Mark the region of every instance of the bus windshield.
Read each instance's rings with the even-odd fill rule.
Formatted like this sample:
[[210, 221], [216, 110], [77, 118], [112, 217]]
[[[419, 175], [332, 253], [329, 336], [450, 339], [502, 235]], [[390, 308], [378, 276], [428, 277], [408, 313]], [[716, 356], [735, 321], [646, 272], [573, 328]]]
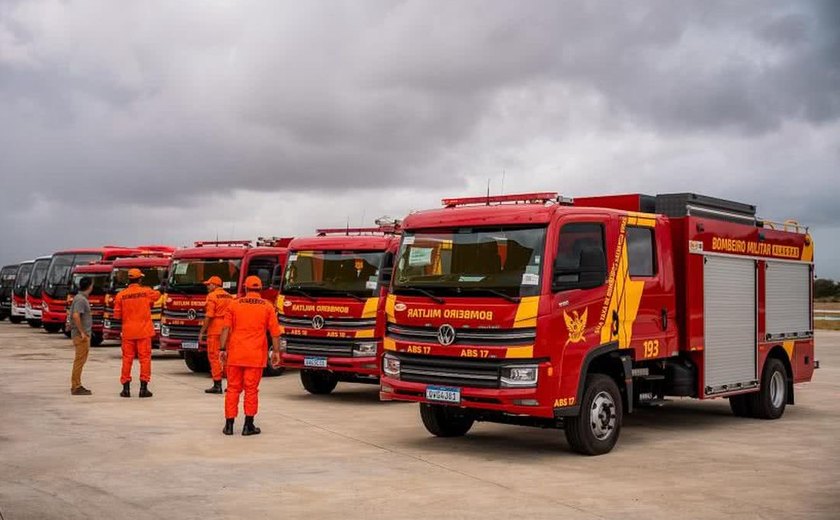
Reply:
[[101, 260], [102, 255], [98, 253], [86, 253], [82, 254], [68, 253], [54, 255], [48, 269], [44, 291], [49, 296], [58, 299], [66, 297], [69, 284], [71, 280], [71, 274], [74, 267], [87, 264]]
[[376, 251], [297, 251], [289, 255], [284, 282], [283, 291], [303, 291], [310, 294], [369, 297], [374, 295], [378, 288], [379, 272], [385, 253]]
[[43, 260], [38, 260], [34, 263], [32, 273], [31, 273], [27, 287], [27, 292], [31, 295], [37, 298], [41, 297], [43, 286], [50, 260], [48, 258]]
[[20, 297], [24, 297], [28, 283], [33, 267], [32, 263], [20, 265], [18, 270], [13, 291], [16, 296]]
[[203, 294], [207, 292], [203, 282], [212, 276], [219, 276], [223, 283], [223, 288], [234, 294], [237, 290], [241, 263], [241, 259], [211, 259], [201, 258], [191, 259], [190, 258], [173, 260], [167, 286], [167, 292], [194, 294]]
[[17, 271], [17, 267], [8, 267], [1, 270], [0, 273], [0, 286], [7, 289], [13, 287], [15, 282], [15, 279]]
[[523, 296], [538, 295], [540, 291], [541, 269], [546, 232], [546, 227], [526, 228], [462, 228], [453, 230], [414, 232], [405, 232], [403, 237], [395, 271], [393, 288], [395, 292], [409, 294], [419, 289], [437, 296], [494, 296], [514, 299]]

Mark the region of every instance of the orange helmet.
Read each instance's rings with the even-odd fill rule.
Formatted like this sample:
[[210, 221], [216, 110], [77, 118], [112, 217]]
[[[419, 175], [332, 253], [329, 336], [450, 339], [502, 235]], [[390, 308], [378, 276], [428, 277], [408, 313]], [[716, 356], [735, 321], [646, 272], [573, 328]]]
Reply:
[[135, 268], [131, 268], [128, 272], [128, 278], [131, 280], [136, 280], [140, 279], [144, 277], [144, 275], [140, 269]]
[[248, 276], [245, 280], [244, 285], [246, 289], [258, 290], [262, 289], [262, 283], [259, 277], [251, 275], [253, 276]]
[[206, 285], [212, 284], [218, 286], [222, 286], [223, 283], [219, 276], [211, 276], [210, 278], [203, 282]]

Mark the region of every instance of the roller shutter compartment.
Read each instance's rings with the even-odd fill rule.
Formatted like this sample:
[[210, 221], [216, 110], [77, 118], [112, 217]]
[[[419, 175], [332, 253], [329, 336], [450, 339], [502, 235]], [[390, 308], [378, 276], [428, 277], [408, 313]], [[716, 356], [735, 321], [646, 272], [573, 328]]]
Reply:
[[756, 262], [751, 259], [711, 256], [705, 256], [704, 261], [704, 354], [705, 358], [704, 384], [706, 395], [753, 387], [757, 384], [756, 369]]
[[810, 291], [811, 277], [811, 264], [784, 262], [767, 261], [765, 274], [766, 286], [765, 300], [766, 310], [765, 318], [767, 339], [777, 339], [805, 337], [812, 335], [811, 314], [811, 295]]

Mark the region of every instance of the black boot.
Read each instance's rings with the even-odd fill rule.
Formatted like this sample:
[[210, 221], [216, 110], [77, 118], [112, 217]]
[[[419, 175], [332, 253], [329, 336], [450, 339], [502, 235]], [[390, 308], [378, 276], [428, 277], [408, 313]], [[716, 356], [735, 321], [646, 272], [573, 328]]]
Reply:
[[223, 434], [228, 435], [233, 435], [234, 419], [226, 419], [225, 425], [223, 429]]
[[148, 383], [144, 381], [141, 381], [140, 386], [139, 397], [142, 398], [148, 398], [153, 396], [153, 393], [149, 391], [147, 387]]
[[205, 390], [205, 393], [212, 394], [222, 394], [223, 392], [221, 380], [215, 381], [214, 379], [212, 387]]
[[242, 436], [257, 435], [261, 433], [261, 429], [254, 425], [254, 416], [245, 416], [245, 422], [243, 427]]
[[121, 397], [127, 398], [131, 396], [130, 391], [130, 382], [125, 382], [127, 383], [123, 383], [123, 389], [120, 394]]

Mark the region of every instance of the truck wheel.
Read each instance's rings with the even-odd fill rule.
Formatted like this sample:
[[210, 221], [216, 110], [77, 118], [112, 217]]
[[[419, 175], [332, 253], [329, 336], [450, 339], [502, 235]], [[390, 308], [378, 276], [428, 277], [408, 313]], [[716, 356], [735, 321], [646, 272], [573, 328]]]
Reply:
[[422, 421], [427, 430], [434, 435], [440, 437], [458, 437], [463, 436], [470, 430], [474, 423], [474, 418], [460, 409], [448, 406], [420, 403], [420, 413]]
[[210, 371], [209, 361], [205, 352], [185, 352], [184, 355], [185, 364], [192, 372], [199, 373], [206, 373]]
[[103, 336], [100, 334], [93, 333], [91, 339], [91, 345], [94, 346], [100, 346], [103, 342]]
[[333, 373], [325, 370], [321, 371], [311, 370], [300, 370], [300, 376], [301, 382], [303, 386], [309, 393], [317, 395], [325, 395], [331, 393], [335, 388], [338, 382], [337, 376]]
[[613, 449], [619, 437], [623, 413], [621, 397], [617, 386], [614, 380], [608, 376], [601, 374], [591, 374], [586, 379], [585, 389], [580, 406], [580, 415], [566, 418], [564, 426], [566, 438], [572, 450], [578, 453], [588, 455], [599, 455], [607, 453]]
[[56, 324], [48, 323], [43, 325], [44, 328], [47, 333], [52, 334], [58, 333], [62, 328], [61, 324]]
[[19, 324], [23, 322], [23, 317], [19, 316], [10, 316], [10, 322], [14, 324]]
[[751, 401], [754, 395], [750, 394], [741, 394], [729, 397], [729, 401], [730, 407], [734, 415], [738, 417], [753, 417], [754, 415], [751, 405]]
[[775, 358], [769, 358], [766, 363], [762, 376], [760, 390], [750, 395], [751, 400], [750, 404], [754, 417], [771, 420], [780, 418], [784, 413], [787, 401], [788, 380], [785, 368], [781, 361]]
[[6, 314], [2, 314], [1, 316], [0, 314], [0, 321], [5, 321], [7, 317], [7, 315]]
[[71, 329], [70, 331], [69, 327], [65, 327], [63, 331], [63, 335], [64, 333], [65, 337], [70, 338], [71, 336]]
[[28, 325], [32, 328], [41, 328], [42, 324], [41, 320], [35, 319], [31, 319], [27, 320]]

